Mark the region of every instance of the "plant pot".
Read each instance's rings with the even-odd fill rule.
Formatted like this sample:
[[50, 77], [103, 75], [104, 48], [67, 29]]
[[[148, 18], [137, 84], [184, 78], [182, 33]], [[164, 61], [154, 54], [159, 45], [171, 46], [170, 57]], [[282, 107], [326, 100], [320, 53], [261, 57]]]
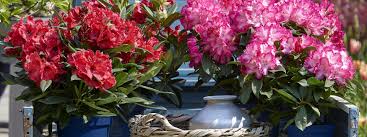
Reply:
[[113, 116], [109, 117], [93, 117], [88, 123], [84, 123], [83, 119], [80, 117], [72, 117], [66, 127], [62, 128], [58, 128], [58, 137], [130, 137], [130, 133], [129, 131], [128, 124], [123, 122], [122, 119], [116, 116]]
[[306, 128], [303, 132], [300, 130], [294, 125], [289, 126], [287, 130], [288, 137], [334, 137], [335, 130], [336, 126], [334, 125], [330, 125], [326, 124], [328, 125], [313, 125], [309, 127]]
[[[99, 116], [95, 116], [86, 123], [84, 123], [84, 120], [80, 117], [72, 117], [67, 125], [63, 128], [58, 127], [57, 133], [59, 137], [130, 137], [130, 130], [127, 123], [124, 122], [120, 117], [116, 116], [105, 117]], [[132, 117], [139, 114], [143, 114], [145, 109], [146, 108], [137, 105], [129, 115], [128, 117]]]

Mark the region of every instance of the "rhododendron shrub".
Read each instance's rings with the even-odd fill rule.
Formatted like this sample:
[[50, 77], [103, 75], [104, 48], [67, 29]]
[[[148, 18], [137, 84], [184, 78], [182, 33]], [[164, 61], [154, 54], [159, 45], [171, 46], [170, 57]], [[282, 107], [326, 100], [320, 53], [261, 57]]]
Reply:
[[[246, 104], [252, 93], [272, 108], [280, 108], [272, 105], [288, 105], [290, 112], [296, 116], [290, 122], [295, 122], [296, 126], [302, 130], [309, 126], [314, 121], [315, 117], [320, 117], [321, 102], [327, 102], [327, 98], [331, 95], [342, 95], [345, 91], [350, 90], [351, 81], [354, 77], [355, 70], [351, 58], [347, 53], [343, 42], [344, 34], [341, 23], [334, 9], [334, 5], [327, 0], [318, 3], [312, 0], [241, 0], [237, 1], [223, 0], [188, 0], [188, 4], [182, 9], [183, 17], [181, 21], [185, 29], [189, 30], [191, 38], [187, 40], [190, 57], [190, 66], [195, 68], [200, 75], [200, 83], [206, 82], [213, 79], [217, 82], [215, 88], [223, 88], [239, 94], [242, 102]], [[310, 92], [310, 97], [302, 92]], [[273, 117], [278, 117], [275, 112]], [[306, 104], [301, 103], [306, 100]]]
[[[1, 43], [5, 55], [19, 59], [17, 66], [20, 70], [15, 76], [8, 74], [1, 74], [11, 84], [21, 84], [28, 87], [18, 99], [32, 101], [39, 110], [48, 110], [39, 112], [40, 119], [37, 123], [59, 122], [64, 125], [71, 116], [91, 117], [98, 115], [120, 115], [124, 117], [128, 116], [130, 109], [137, 105], [150, 107], [154, 103], [146, 99], [146, 95], [155, 93], [178, 100], [174, 93], [158, 90], [152, 79], [161, 72], [162, 68], [166, 67], [167, 61], [161, 58], [167, 57], [167, 50], [171, 50], [169, 45], [178, 44], [167, 40], [168, 38], [176, 40], [185, 38], [183, 34], [179, 34], [178, 29], [171, 29], [170, 25], [181, 16], [172, 9], [164, 16], [155, 16], [148, 15], [162, 11], [166, 11], [165, 8], [175, 5], [173, 1], [162, 1], [161, 5], [153, 4], [148, 1], [144, 1], [140, 4], [131, 4], [124, 2], [111, 0], [110, 2], [92, 0], [83, 2], [81, 6], [75, 7], [65, 12], [61, 12], [48, 20], [35, 19], [30, 16], [23, 18], [12, 26], [8, 35]], [[127, 9], [134, 9], [135, 5], [137, 9], [132, 12]], [[161, 27], [151, 29], [153, 25]]]

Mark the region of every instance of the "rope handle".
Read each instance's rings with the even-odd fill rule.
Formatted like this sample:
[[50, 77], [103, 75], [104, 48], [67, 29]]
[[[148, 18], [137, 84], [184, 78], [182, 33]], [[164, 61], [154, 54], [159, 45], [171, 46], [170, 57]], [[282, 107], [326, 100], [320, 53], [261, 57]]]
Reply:
[[150, 113], [146, 115], [137, 115], [135, 118], [137, 119], [132, 119], [131, 118], [130, 123], [133, 123], [132, 126], [136, 126], [147, 127], [147, 128], [151, 127], [152, 122], [157, 122], [157, 121], [161, 123], [162, 125], [162, 127], [161, 127], [163, 130], [170, 131], [182, 132], [183, 130], [173, 126], [173, 125], [170, 124], [167, 118], [159, 114], [155, 113]]

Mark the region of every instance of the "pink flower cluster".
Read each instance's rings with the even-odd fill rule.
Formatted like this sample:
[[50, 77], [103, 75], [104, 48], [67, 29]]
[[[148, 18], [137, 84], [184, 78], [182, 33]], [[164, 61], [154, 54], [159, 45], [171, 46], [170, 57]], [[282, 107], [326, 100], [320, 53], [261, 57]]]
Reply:
[[242, 67], [241, 71], [246, 74], [250, 74], [254, 73], [258, 79], [262, 78], [264, 76], [262, 75], [267, 75], [269, 69], [270, 70], [275, 69], [280, 65], [280, 61], [279, 60], [275, 55], [276, 50], [275, 46], [272, 46], [267, 44], [260, 41], [252, 41], [247, 47], [243, 54], [239, 58], [239, 59], [242, 64], [247, 64]]
[[197, 45], [197, 39], [194, 37], [190, 37], [189, 39], [188, 37], [187, 44], [189, 51], [190, 58], [191, 58], [189, 66], [191, 67], [195, 67], [196, 68], [200, 66], [202, 58], [202, 54], [199, 50], [198, 46]]
[[[299, 53], [305, 48], [312, 46], [317, 48], [317, 51], [311, 52], [304, 64], [307, 69], [321, 79], [325, 78], [336, 81], [341, 84], [352, 78], [354, 71], [352, 61], [346, 54], [343, 43], [343, 35], [342, 26], [332, 4], [327, 0], [317, 3], [312, 0], [241, 0], [237, 1], [225, 0], [188, 0], [188, 5], [183, 8], [182, 13], [184, 16], [181, 21], [185, 28], [194, 30], [200, 35], [201, 41], [200, 49], [195, 51], [200, 51], [211, 56], [217, 63], [224, 64], [230, 61], [234, 51], [238, 48], [235, 39], [238, 34], [253, 30], [250, 42], [242, 54], [238, 59], [242, 65], [242, 72], [246, 74], [255, 74], [259, 79], [268, 74], [268, 70], [275, 69], [280, 65], [279, 60], [275, 53], [278, 49], [285, 54]], [[304, 30], [300, 36], [294, 34], [296, 30], [292, 30], [289, 24], [293, 24], [294, 29], [301, 28]], [[343, 73], [335, 74], [340, 66], [343, 66]], [[322, 65], [326, 62], [331, 65]], [[193, 62], [198, 62], [192, 57]], [[190, 50], [192, 46], [188, 45]]]
[[213, 59], [215, 61], [220, 64], [224, 64], [230, 61], [233, 52], [237, 49], [233, 41], [235, 34], [230, 25], [230, 19], [228, 16], [228, 11], [224, 10], [222, 6], [216, 3], [215, 0], [188, 0], [188, 5], [183, 8], [181, 13], [185, 16], [180, 20], [185, 29], [193, 29], [200, 34], [201, 39], [202, 37], [203, 51], [209, 54]]
[[332, 45], [334, 43], [327, 43], [325, 44], [329, 46], [319, 47], [316, 51], [312, 52], [306, 60], [304, 65], [307, 70], [315, 74], [318, 79], [324, 79], [324, 78], [337, 81], [340, 84], [345, 84], [347, 80], [349, 80], [353, 78], [354, 74], [354, 68], [352, 60], [347, 51], [345, 50]]

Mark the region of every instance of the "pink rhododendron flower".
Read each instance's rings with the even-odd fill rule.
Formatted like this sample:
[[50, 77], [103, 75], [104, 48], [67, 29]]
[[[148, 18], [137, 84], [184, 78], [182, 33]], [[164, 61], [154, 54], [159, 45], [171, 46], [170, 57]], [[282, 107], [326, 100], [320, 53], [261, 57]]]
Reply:
[[279, 42], [280, 45], [279, 45], [283, 52], [287, 54], [288, 54], [295, 51], [296, 47], [295, 46], [295, 42], [298, 40], [292, 35], [291, 31], [277, 24], [272, 24], [274, 25], [261, 26], [255, 29], [255, 30], [253, 37], [251, 38], [257, 41], [261, 41], [269, 45], [274, 46], [275, 46], [275, 42]]
[[202, 44], [204, 45], [203, 50], [205, 52], [209, 54], [213, 59], [215, 61], [220, 64], [224, 64], [229, 62], [232, 56], [233, 52], [237, 49], [233, 42], [235, 33], [234, 35], [233, 31], [230, 28], [229, 24], [225, 25], [223, 24], [219, 24], [221, 22], [216, 22], [217, 24], [212, 24], [212, 26], [208, 27], [209, 24], [201, 25], [196, 26], [196, 30], [200, 35], [202, 39]]
[[[238, 33], [247, 31], [250, 27], [258, 27], [261, 25], [268, 25], [276, 22], [280, 18], [278, 12], [278, 8], [273, 4], [275, 4], [275, 0], [247, 0], [245, 1], [235, 1], [227, 2], [226, 6], [230, 13], [229, 15], [231, 19], [231, 24], [234, 30], [234, 31]], [[226, 1], [228, 0], [223, 0]]]
[[229, 12], [222, 7], [219, 3], [213, 0], [199, 0], [197, 1], [193, 0], [189, 0], [187, 5], [183, 8], [181, 12], [184, 16], [181, 21], [185, 29], [193, 29], [200, 34], [202, 41], [203, 45], [203, 51], [207, 53], [212, 57], [214, 61], [220, 64], [224, 64], [230, 61], [232, 54], [236, 49], [236, 47], [233, 42], [235, 35], [230, 25], [231, 20], [228, 16]]
[[319, 47], [316, 51], [312, 52], [309, 56], [305, 61], [304, 66], [307, 70], [315, 74], [318, 79], [325, 79], [334, 80], [339, 84], [345, 84], [347, 80], [351, 80], [353, 78], [355, 70], [354, 67], [351, 57], [349, 56], [347, 52], [344, 48], [340, 48], [335, 46], [331, 43], [327, 43], [324, 47]]
[[268, 70], [276, 69], [280, 64], [280, 63], [279, 59], [275, 56], [276, 49], [275, 47], [266, 43], [264, 43], [260, 41], [252, 41], [247, 47], [242, 55], [238, 59], [243, 66], [241, 71], [246, 74], [255, 74], [256, 78], [260, 79], [264, 76], [268, 74]]
[[112, 73], [112, 62], [109, 58], [109, 56], [104, 54], [99, 51], [94, 52], [90, 50], [82, 50], [74, 53], [68, 56], [68, 63], [72, 66], [73, 70], [73, 74], [75, 74], [81, 79], [89, 86], [100, 90], [104, 90], [112, 88], [116, 83], [115, 77]]
[[[181, 21], [185, 29], [191, 29], [197, 32], [201, 39], [200, 51], [189, 38], [188, 45], [190, 50], [198, 55], [207, 54], [217, 63], [224, 64], [231, 60], [234, 51], [238, 49], [237, 44], [233, 40], [241, 33], [250, 32], [247, 30], [252, 30], [251, 40], [242, 54], [238, 59], [242, 65], [242, 72], [245, 74], [255, 74], [257, 78], [261, 78], [268, 73], [268, 70], [275, 69], [280, 65], [279, 58], [274, 54], [278, 50], [285, 54], [301, 53], [306, 48], [312, 46], [318, 50], [311, 53], [305, 63], [309, 71], [317, 75], [320, 79], [325, 78], [336, 81], [341, 84], [350, 79], [354, 74], [349, 58], [343, 49], [344, 45], [343, 40], [344, 35], [341, 23], [334, 9], [334, 5], [327, 0], [318, 3], [312, 0], [241, 0], [237, 1], [231, 0], [188, 0], [188, 4], [182, 10], [183, 17]], [[343, 67], [342, 73], [339, 75], [335, 73], [337, 67]], [[192, 58], [190, 62], [198, 62], [196, 58]], [[322, 41], [328, 41], [326, 44]], [[345, 61], [344, 64], [339, 61]], [[203, 53], [199, 54], [201, 50]]]
[[189, 37], [187, 41], [187, 45], [189, 49], [190, 58], [191, 58], [189, 66], [191, 67], [195, 67], [196, 68], [200, 66], [201, 64], [202, 57], [202, 53], [199, 50], [197, 43], [197, 39], [194, 37]]

